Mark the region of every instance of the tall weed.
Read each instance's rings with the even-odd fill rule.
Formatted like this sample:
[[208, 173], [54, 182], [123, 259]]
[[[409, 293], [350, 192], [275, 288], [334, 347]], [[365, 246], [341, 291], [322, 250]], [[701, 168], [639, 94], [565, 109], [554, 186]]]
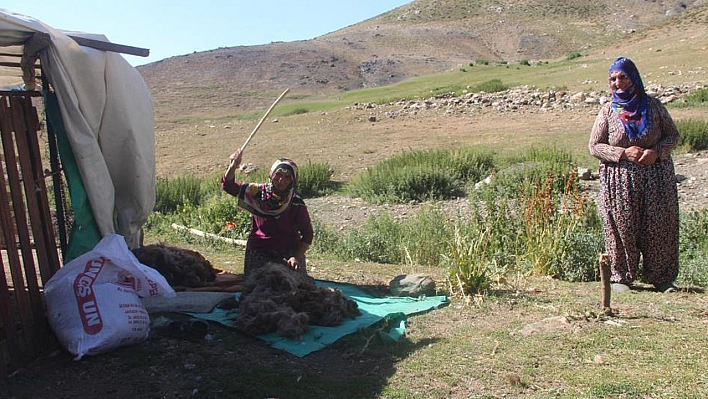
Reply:
[[440, 264], [447, 270], [447, 282], [451, 295], [459, 295], [466, 298], [468, 295], [485, 294], [492, 284], [487, 263], [486, 252], [490, 229], [485, 229], [478, 235], [462, 234], [459, 225], [454, 228], [454, 236], [443, 255]]
[[708, 149], [708, 121], [704, 120], [690, 119], [685, 120], [678, 120], [675, 122], [680, 135], [680, 140], [679, 145], [687, 151], [691, 152], [696, 151], [700, 151]]
[[[542, 148], [532, 148], [516, 154], [512, 154], [497, 163], [508, 166], [497, 171], [493, 176], [494, 184], [488, 186], [483, 189], [495, 191], [497, 196], [508, 198], [515, 198], [522, 189], [528, 192], [538, 183], [545, 184], [546, 179], [552, 176], [556, 177], [550, 187], [552, 195], [562, 194], [564, 190], [577, 188], [577, 180], [570, 179], [572, 173], [576, 173], [576, 163], [572, 155], [567, 151], [553, 147], [544, 147]], [[570, 182], [571, 187], [565, 187]]]
[[679, 239], [680, 255], [679, 282], [683, 285], [691, 285], [704, 287], [708, 286], [708, 268], [705, 261], [708, 257], [708, 209], [703, 209], [682, 213], [680, 219], [680, 234]]
[[165, 214], [174, 212], [181, 206], [187, 205], [198, 206], [203, 200], [206, 194], [202, 179], [193, 175], [187, 175], [171, 179], [167, 178], [157, 178], [155, 187], [156, 193], [156, 201], [154, 210]]

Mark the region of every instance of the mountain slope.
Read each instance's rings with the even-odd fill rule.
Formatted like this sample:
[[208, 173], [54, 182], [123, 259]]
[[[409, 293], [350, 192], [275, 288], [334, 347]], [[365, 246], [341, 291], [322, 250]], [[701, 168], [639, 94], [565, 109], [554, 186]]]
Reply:
[[482, 60], [497, 61], [541, 60], [562, 57], [574, 51], [581, 51], [619, 40], [629, 33], [655, 26], [671, 16], [701, 4], [704, 0], [692, 1], [624, 0], [620, 2], [608, 0], [571, 0], [560, 3], [554, 0], [520, 1], [417, 0], [371, 19], [310, 40], [223, 48], [174, 57], [139, 67], [155, 99], [157, 119], [170, 119], [187, 116], [221, 115], [224, 109], [245, 111], [265, 108], [285, 86], [291, 88], [290, 97], [316, 99], [332, 93], [391, 84], [411, 77], [438, 73]]

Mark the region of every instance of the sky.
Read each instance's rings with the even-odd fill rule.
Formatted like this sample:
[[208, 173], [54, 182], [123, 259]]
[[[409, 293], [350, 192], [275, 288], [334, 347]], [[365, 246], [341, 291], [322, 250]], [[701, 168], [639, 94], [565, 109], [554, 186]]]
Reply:
[[179, 55], [225, 47], [265, 44], [278, 41], [291, 41], [311, 39], [368, 19], [408, 3], [413, 0], [208, 0], [195, 1], [175, 0], [30, 0], [2, 0], [0, 8], [30, 16], [56, 29], [104, 34], [112, 43], [150, 49], [150, 57], [123, 55], [130, 64], [136, 66]]

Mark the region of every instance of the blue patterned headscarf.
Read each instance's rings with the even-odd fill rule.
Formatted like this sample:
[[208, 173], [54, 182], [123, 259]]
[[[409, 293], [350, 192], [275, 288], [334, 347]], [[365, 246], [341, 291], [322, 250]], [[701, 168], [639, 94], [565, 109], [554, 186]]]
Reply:
[[609, 69], [610, 76], [613, 72], [620, 71], [623, 73], [631, 80], [632, 85], [628, 90], [621, 92], [612, 89], [612, 109], [619, 117], [630, 140], [636, 140], [644, 137], [651, 127], [651, 121], [649, 115], [649, 97], [646, 93], [643, 83], [637, 68], [631, 59], [620, 57], [613, 62]]

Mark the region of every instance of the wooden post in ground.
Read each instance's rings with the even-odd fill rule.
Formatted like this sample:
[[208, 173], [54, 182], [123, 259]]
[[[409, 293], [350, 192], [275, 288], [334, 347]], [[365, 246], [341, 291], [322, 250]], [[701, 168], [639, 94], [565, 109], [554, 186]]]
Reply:
[[602, 295], [603, 293], [601, 309], [604, 315], [612, 315], [611, 304], [611, 294], [610, 271], [610, 260], [608, 255], [604, 253], [600, 253], [598, 263], [600, 273], [602, 288]]

